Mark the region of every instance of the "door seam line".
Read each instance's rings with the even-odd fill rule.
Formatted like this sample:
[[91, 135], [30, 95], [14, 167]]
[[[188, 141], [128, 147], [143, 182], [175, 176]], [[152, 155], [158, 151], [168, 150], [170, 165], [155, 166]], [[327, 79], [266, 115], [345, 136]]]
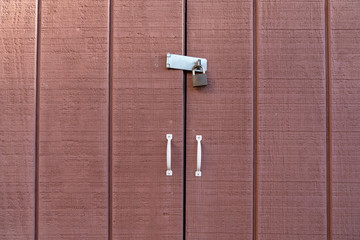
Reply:
[[332, 150], [331, 145], [332, 141], [332, 137], [331, 130], [332, 132], [331, 121], [331, 74], [330, 41], [330, 0], [324, 0], [325, 24], [325, 28], [324, 26], [325, 34], [325, 77], [326, 105], [325, 109], [326, 113], [326, 232], [328, 240], [332, 240], [332, 179], [332, 158], [331, 154]]
[[[183, 70], [183, 205], [183, 230], [182, 228], [183, 234], [183, 240], [187, 239], [186, 238], [186, 171], [187, 171], [186, 167], [187, 145], [186, 147], [187, 141], [187, 127], [186, 129], [187, 121], [187, 72]], [[187, 0], [183, 0], [182, 6], [183, 8], [183, 55], [187, 57]]]
[[35, 141], [34, 146], [35, 144], [34, 155], [34, 183], [35, 181], [34, 188], [34, 239], [37, 240], [39, 237], [39, 176], [40, 178], [39, 171], [39, 144], [40, 144], [39, 140], [40, 114], [40, 60], [41, 22], [41, 0], [37, 0], [36, 3], [36, 47], [35, 78]]
[[112, 68], [113, 60], [113, 56], [112, 52], [113, 48], [113, 2], [112, 0], [108, 0], [108, 29], [109, 33], [108, 38], [108, 150], [108, 208], [108, 240], [112, 240], [112, 236], [113, 232], [112, 225], [113, 216], [112, 209], [113, 187], [112, 170], [113, 162], [112, 153], [113, 143], [112, 145], [113, 135], [112, 131], [113, 129], [113, 115], [112, 111], [113, 101], [113, 71], [112, 73], [113, 67]]
[[258, 155], [257, 151], [258, 151], [257, 145], [258, 141], [258, 126], [257, 122], [258, 118], [258, 109], [257, 105], [258, 103], [257, 88], [258, 82], [257, 84], [258, 79], [257, 70], [257, 28], [258, 30], [257, 21], [257, 0], [253, 0], [253, 27], [252, 25], [253, 31], [253, 61], [252, 65], [253, 75], [252, 74], [253, 80], [253, 157], [253, 199], [253, 207], [252, 211], [253, 217], [252, 228], [253, 240], [257, 240], [258, 229], [257, 225], [258, 217], [257, 219], [258, 211], [258, 181], [257, 177], [258, 171], [257, 167]]

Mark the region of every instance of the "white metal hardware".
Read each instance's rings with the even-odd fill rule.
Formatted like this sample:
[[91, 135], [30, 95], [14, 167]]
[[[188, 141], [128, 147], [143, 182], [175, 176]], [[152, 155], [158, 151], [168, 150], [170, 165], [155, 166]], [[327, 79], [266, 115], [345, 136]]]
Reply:
[[172, 174], [171, 165], [171, 146], [172, 134], [166, 134], [166, 137], [168, 141], [167, 142], [167, 168], [166, 175], [168, 176], [172, 176], [173, 172]]
[[[168, 53], [167, 55], [167, 59], [166, 66], [168, 68], [185, 70], [190, 71], [192, 71], [193, 68], [196, 63], [200, 60], [200, 62], [205, 72], [207, 71], [207, 59], [203, 58], [192, 57]], [[202, 70], [196, 70], [196, 72], [202, 72]]]
[[195, 176], [201, 176], [201, 145], [202, 135], [196, 135], [197, 145], [197, 171], [195, 172]]

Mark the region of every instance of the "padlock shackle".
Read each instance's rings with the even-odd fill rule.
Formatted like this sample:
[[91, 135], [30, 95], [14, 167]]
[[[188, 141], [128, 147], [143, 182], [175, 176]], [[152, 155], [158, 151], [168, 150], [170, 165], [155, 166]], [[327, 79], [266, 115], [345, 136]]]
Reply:
[[204, 74], [205, 74], [205, 70], [203, 66], [202, 65], [198, 65], [198, 63], [196, 63], [192, 69], [192, 74], [195, 75], [195, 70], [199, 68], [201, 68], [203, 73]]

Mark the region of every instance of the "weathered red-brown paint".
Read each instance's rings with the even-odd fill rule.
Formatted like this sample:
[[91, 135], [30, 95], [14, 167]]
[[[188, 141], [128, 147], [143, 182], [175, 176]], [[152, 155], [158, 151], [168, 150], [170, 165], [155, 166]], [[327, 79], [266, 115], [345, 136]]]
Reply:
[[[183, 43], [183, 19], [182, 12], [183, 8], [181, 0], [160, 1], [125, 1], [115, 0], [113, 4], [113, 116], [112, 120], [113, 126], [113, 167], [112, 171], [113, 179], [113, 239], [182, 239], [183, 204], [183, 71], [171, 70], [165, 70], [165, 57], [167, 52], [182, 54]], [[173, 134], [172, 147], [172, 162], [173, 176], [166, 176], [166, 137], [168, 133]]]
[[360, 1], [345, 1], [335, 0], [330, 2], [330, 72], [331, 134], [331, 148], [332, 204], [331, 208], [332, 222], [332, 234], [334, 240], [356, 239], [360, 239], [360, 126]]
[[[187, 37], [188, 55], [207, 58], [209, 69], [207, 74], [209, 86], [201, 88], [193, 88], [191, 75], [188, 73], [187, 90], [187, 119], [186, 126], [187, 130], [186, 208], [186, 239], [252, 239], [253, 223], [252, 217], [253, 205], [252, 195], [253, 181], [253, 83], [252, 64], [253, 60], [252, 51], [252, 0], [220, 2], [216, 0], [208, 1], [200, 1], [188, 0], [188, 26]], [[195, 135], [202, 135], [202, 177], [195, 177], [197, 145]]]
[[[39, 208], [38, 239], [108, 239], [109, 221], [113, 239], [182, 239], [183, 234], [189, 239], [356, 239], [360, 237], [360, 228], [359, 127], [360, 4], [356, 1], [324, 0], [294, 1], [255, 1], [255, 13], [252, 0], [219, 2], [187, 0], [187, 40], [184, 39], [184, 1], [69, 1], [42, 0], [40, 24], [39, 108]], [[0, 239], [33, 239], [35, 229], [34, 186], [36, 49], [36, 1], [2, 1], [0, 5], [1, 16], [0, 81]], [[187, 80], [187, 122], [183, 118], [183, 72], [165, 69], [165, 53], [183, 54], [186, 43], [188, 55], [205, 57], [209, 60], [208, 87], [193, 89], [189, 73]], [[196, 177], [196, 134], [203, 135], [203, 177]], [[166, 176], [166, 133], [173, 133], [172, 150], [173, 177]], [[187, 170], [183, 169], [183, 124], [186, 128]], [[108, 148], [110, 121], [111, 127], [112, 152]], [[186, 184], [186, 203], [183, 202], [183, 180]], [[109, 152], [113, 165], [108, 172]], [[184, 203], [186, 207], [186, 216], [182, 216]], [[109, 68], [112, 84], [109, 90]], [[110, 24], [108, 10], [113, 13]], [[109, 91], [113, 98], [109, 106]], [[183, 233], [183, 218], [187, 225]]]
[[0, 239], [31, 239], [34, 234], [34, 173], [35, 105], [35, 81], [36, 47], [36, 1], [15, 1], [0, 2]]
[[106, 1], [43, 0], [41, 4], [40, 53], [40, 117], [39, 136], [40, 140], [39, 165], [39, 239], [107, 239], [108, 229], [107, 155], [108, 105], [108, 6]]
[[259, 1], [257, 6], [258, 12], [257, 46], [258, 80], [258, 134], [258, 230], [258, 239], [325, 239], [327, 234], [326, 227], [327, 222], [326, 193], [326, 97], [325, 56], [325, 19], [324, 1], [319, 0], [311, 1]]

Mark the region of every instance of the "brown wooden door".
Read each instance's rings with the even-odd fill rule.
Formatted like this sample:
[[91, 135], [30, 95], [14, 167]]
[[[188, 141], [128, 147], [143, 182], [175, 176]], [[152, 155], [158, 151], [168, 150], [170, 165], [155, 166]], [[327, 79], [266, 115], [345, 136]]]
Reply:
[[[182, 53], [183, 49], [183, 6], [181, 0], [159, 1], [152, 0], [148, 1], [115, 0], [112, 7], [113, 11], [111, 31], [113, 41], [111, 45], [112, 52], [111, 73], [112, 105], [110, 109], [111, 119], [111, 140], [112, 144], [111, 189], [112, 208], [110, 213], [112, 217], [112, 235], [114, 239], [182, 239], [183, 223], [183, 123], [183, 71], [167, 71], [165, 67], [165, 57], [167, 52]], [[166, 176], [166, 134], [173, 134], [172, 145], [172, 164], [173, 176]]]
[[[252, 239], [253, 223], [252, 215], [253, 209], [253, 78], [252, 65], [253, 61], [252, 50], [252, 0], [222, 2], [217, 0], [202, 2], [189, 0], [187, 7], [188, 20], [187, 27], [187, 54], [191, 56], [200, 56], [208, 59], [208, 86], [201, 88], [193, 88], [190, 74], [187, 79], [186, 166], [186, 239]], [[202, 135], [202, 177], [195, 177], [197, 156], [196, 135]]]
[[[156, 0], [0, 0], [0, 239], [188, 239], [330, 239], [360, 239], [360, 160], [359, 68], [360, 56], [360, 0], [238, 0], [234, 1]], [[191, 73], [165, 69], [166, 52], [208, 58], [208, 87], [192, 88]], [[166, 176], [166, 134], [172, 134], [172, 176]], [[196, 135], [202, 135], [202, 177], [195, 176], [197, 148]]]

